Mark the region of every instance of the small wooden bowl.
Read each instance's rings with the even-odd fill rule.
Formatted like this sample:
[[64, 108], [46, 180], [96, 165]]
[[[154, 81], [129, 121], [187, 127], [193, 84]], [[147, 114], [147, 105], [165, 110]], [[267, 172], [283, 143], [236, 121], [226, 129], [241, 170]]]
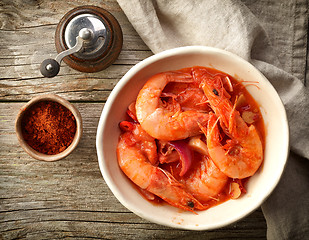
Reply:
[[[59, 160], [67, 156], [75, 149], [79, 142], [82, 135], [82, 131], [83, 129], [82, 124], [82, 120], [81, 116], [79, 112], [71, 103], [64, 99], [56, 95], [52, 94], [45, 94], [36, 97], [29, 101], [26, 105], [22, 107], [17, 116], [15, 124], [15, 128], [18, 140], [22, 148], [32, 157], [38, 160], [49, 161], [54, 161]], [[75, 118], [76, 122], [76, 132], [73, 140], [71, 144], [63, 151], [57, 154], [51, 155], [46, 154], [38, 152], [28, 145], [28, 144], [23, 138], [21, 122], [24, 115], [30, 107], [37, 103], [43, 101], [51, 101], [56, 102], [60, 104], [66, 108], [71, 111]]]

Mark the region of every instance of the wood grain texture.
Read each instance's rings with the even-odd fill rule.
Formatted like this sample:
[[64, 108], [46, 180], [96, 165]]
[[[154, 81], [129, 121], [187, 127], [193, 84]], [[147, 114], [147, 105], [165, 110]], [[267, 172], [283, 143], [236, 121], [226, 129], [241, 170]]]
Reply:
[[[115, 0], [96, 1], [92, 0], [49, 1], [45, 0], [0, 0], [0, 160], [0, 239], [168, 239], [266, 239], [266, 223], [260, 208], [244, 219], [227, 227], [212, 231], [183, 231], [154, 224], [142, 219], [129, 211], [118, 202], [104, 182], [98, 166], [95, 145], [96, 128], [105, 102], [112, 89], [123, 75], [135, 64], [152, 54], [134, 30]], [[56, 56], [53, 36], [57, 23], [66, 12], [75, 7], [87, 4], [93, 4], [104, 8], [109, 11], [118, 19], [124, 34], [124, 45], [118, 60], [111, 66], [102, 72], [91, 74], [77, 72], [63, 64], [58, 76], [52, 79], [43, 78], [38, 71], [42, 59]], [[19, 145], [15, 133], [14, 124], [16, 115], [25, 102], [42, 93], [54, 93], [72, 102], [80, 110], [83, 120], [84, 133], [78, 147], [68, 158], [55, 162], [44, 162], [33, 159], [25, 153]]]
[[[58, 94], [70, 100], [79, 101], [105, 101], [109, 93], [121, 77], [134, 65], [147, 57], [153, 54], [139, 37], [128, 21], [126, 17], [119, 7], [116, 1], [106, 1], [99, 3], [96, 1], [8, 1], [3, 1], [0, 7], [0, 33], [2, 37], [0, 39], [0, 100], [8, 101], [11, 100], [26, 101], [39, 94], [51, 92]], [[57, 55], [56, 51], [54, 38], [56, 26], [63, 15], [68, 11], [75, 7], [84, 4], [92, 4], [103, 7], [114, 15], [121, 25], [124, 37], [123, 47], [119, 57], [114, 64], [105, 70], [97, 73], [81, 73], [69, 67], [64, 63], [62, 63], [59, 75], [54, 78], [50, 79], [43, 78], [39, 71], [39, 66], [44, 59], [53, 58]]]

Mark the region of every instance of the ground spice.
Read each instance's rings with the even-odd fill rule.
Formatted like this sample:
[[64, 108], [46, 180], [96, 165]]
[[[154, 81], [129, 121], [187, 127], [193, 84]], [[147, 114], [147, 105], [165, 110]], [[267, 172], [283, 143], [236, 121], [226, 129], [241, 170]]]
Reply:
[[52, 155], [57, 154], [65, 150], [72, 142], [76, 132], [76, 121], [74, 116], [71, 111], [66, 108], [62, 105], [56, 102], [52, 101], [42, 101], [33, 105], [24, 115], [21, 121], [21, 124], [23, 137], [28, 144], [30, 146], [37, 151], [45, 154]]

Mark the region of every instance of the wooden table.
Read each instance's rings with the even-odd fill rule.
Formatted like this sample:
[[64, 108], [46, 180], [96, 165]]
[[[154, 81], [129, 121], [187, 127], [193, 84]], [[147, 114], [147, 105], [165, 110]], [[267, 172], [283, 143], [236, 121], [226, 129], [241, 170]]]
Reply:
[[[174, 229], [154, 224], [142, 219], [123, 207], [113, 195], [102, 178], [98, 165], [95, 146], [96, 130], [100, 115], [109, 94], [120, 78], [134, 65], [152, 54], [133, 28], [115, 0], [98, 1], [94, 0], [72, 0], [68, 1], [2, 0], [0, 4], [0, 78], [0, 182], [0, 239], [56, 239], [60, 238], [81, 239], [238, 239], [264, 239], [266, 235], [266, 222], [260, 209], [240, 221], [221, 229], [210, 231], [187, 231]], [[74, 7], [88, 4], [97, 5], [109, 11], [118, 19], [124, 33], [124, 42], [122, 51], [117, 61], [106, 70], [90, 74], [77, 72], [63, 63], [59, 75], [50, 79], [42, 77], [39, 71], [40, 64], [45, 58], [55, 58], [54, 34], [57, 24], [63, 15]], [[81, 112], [84, 129], [81, 141], [77, 149], [65, 159], [54, 162], [44, 162], [33, 159], [22, 150], [15, 135], [14, 122], [19, 109], [32, 98], [43, 93], [54, 93], [72, 102]]]

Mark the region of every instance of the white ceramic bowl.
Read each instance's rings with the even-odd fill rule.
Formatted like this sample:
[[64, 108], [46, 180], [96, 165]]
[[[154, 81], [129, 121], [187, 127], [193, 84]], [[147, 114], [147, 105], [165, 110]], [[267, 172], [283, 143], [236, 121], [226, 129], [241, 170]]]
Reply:
[[[152, 56], [139, 63], [127, 72], [112, 91], [104, 107], [98, 126], [96, 143], [99, 166], [105, 181], [117, 199], [127, 208], [139, 216], [154, 223], [176, 228], [196, 230], [208, 230], [223, 227], [241, 219], [259, 207], [275, 188], [283, 172], [289, 152], [289, 133], [285, 109], [276, 91], [267, 79], [253, 66], [241, 58], [228, 52], [210, 47], [193, 46], [191, 47], [184, 47], [168, 50]], [[177, 208], [167, 205], [154, 205], [146, 200], [139, 194], [119, 168], [116, 155], [116, 147], [120, 132], [118, 124], [125, 117], [128, 104], [134, 101], [140, 89], [148, 78], [157, 73], [170, 70], [175, 70], [196, 65], [215, 68], [231, 75], [237, 79], [258, 82], [255, 86], [248, 86], [247, 89], [261, 107], [266, 129], [266, 143], [264, 160], [263, 164], [257, 172], [249, 181], [247, 185], [247, 193], [237, 200], [231, 200], [205, 211], [194, 213], [182, 211]]]

